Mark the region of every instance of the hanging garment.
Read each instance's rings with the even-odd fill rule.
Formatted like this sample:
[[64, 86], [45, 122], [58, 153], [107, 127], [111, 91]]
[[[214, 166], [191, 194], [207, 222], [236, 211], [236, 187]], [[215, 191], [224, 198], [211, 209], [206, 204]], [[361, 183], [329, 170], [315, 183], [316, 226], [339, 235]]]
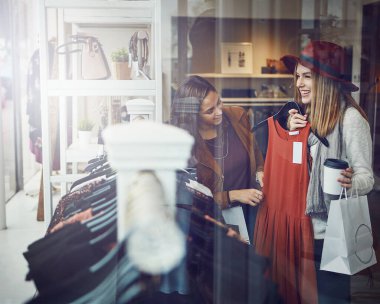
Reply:
[[62, 197], [58, 203], [58, 204], [54, 212], [54, 214], [49, 224], [49, 226], [47, 230], [47, 234], [51, 232], [51, 229], [55, 226], [60, 222], [63, 221], [64, 216], [64, 212], [68, 207], [71, 203], [79, 201], [79, 200], [87, 195], [91, 194], [97, 186], [101, 185], [104, 181], [96, 181], [94, 182], [86, 185], [74, 192], [71, 192]]
[[188, 240], [188, 253], [187, 257], [188, 269], [194, 299], [196, 299], [195, 303], [218, 303], [222, 304], [233, 303], [281, 303], [276, 286], [265, 274], [268, 270], [269, 262], [267, 258], [257, 255], [254, 249], [249, 245], [232, 237], [226, 235], [226, 226], [219, 225], [214, 221], [208, 220], [208, 217], [202, 216], [203, 211], [201, 208], [197, 213], [193, 207]]
[[[35, 156], [35, 161], [42, 164], [42, 140], [41, 117], [41, 103], [40, 80], [40, 52], [38, 48], [34, 52], [29, 61], [27, 73], [27, 96], [26, 113], [28, 117], [29, 131], [29, 146], [30, 150]], [[53, 134], [51, 142], [52, 146], [54, 149], [52, 166], [53, 170], [59, 170], [60, 166], [59, 162], [60, 158], [59, 153], [59, 140], [57, 140], [59, 136], [58, 119], [57, 112], [58, 114], [58, 108], [50, 106], [50, 110], [49, 111], [51, 134]], [[50, 79], [56, 78], [57, 70], [57, 63], [54, 57], [54, 52], [55, 46], [54, 41], [49, 41], [48, 45], [49, 67], [49, 75]], [[54, 105], [56, 103], [50, 103]]]
[[268, 121], [269, 136], [268, 141], [268, 147], [264, 170], [264, 201], [261, 205], [257, 216], [254, 239], [257, 253], [271, 258], [272, 265], [271, 274], [273, 280], [278, 284], [280, 293], [285, 303], [317, 303], [317, 298], [315, 268], [313, 258], [313, 237], [311, 219], [305, 214], [306, 196], [309, 181], [307, 155], [307, 140], [310, 130], [309, 124], [303, 129], [291, 132], [283, 129], [278, 122], [271, 117]]
[[[158, 280], [149, 275], [141, 273], [129, 260], [125, 252], [126, 242], [125, 240], [116, 245], [114, 248], [101, 258], [96, 261], [91, 260], [89, 264], [86, 260], [87, 254], [93, 255], [92, 248], [93, 246], [89, 243], [78, 244], [75, 255], [71, 255], [69, 260], [60, 260], [58, 264], [61, 268], [68, 266], [73, 269], [65, 276], [61, 276], [60, 270], [54, 273], [54, 269], [48, 261], [45, 261], [44, 268], [50, 268], [51, 275], [50, 278], [53, 283], [47, 282], [50, 286], [42, 290], [38, 289], [38, 295], [26, 302], [30, 304], [43, 303], [55, 303], [53, 304], [78, 303], [144, 303], [144, 298], [157, 288], [157, 284]], [[69, 255], [74, 248], [68, 247]], [[73, 261], [76, 265], [76, 269], [72, 268]], [[76, 264], [77, 258], [81, 262]], [[131, 300], [136, 298], [136, 302]], [[85, 250], [81, 253], [81, 249]]]

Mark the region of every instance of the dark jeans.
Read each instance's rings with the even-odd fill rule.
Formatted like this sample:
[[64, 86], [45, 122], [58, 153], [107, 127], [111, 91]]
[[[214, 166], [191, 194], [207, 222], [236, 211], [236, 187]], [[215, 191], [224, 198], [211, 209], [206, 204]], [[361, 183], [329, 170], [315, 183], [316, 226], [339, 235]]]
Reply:
[[331, 303], [336, 304], [350, 303], [350, 276], [343, 274], [320, 270], [320, 265], [322, 253], [323, 245], [323, 240], [314, 240], [314, 255], [316, 271], [317, 278], [318, 296], [318, 302], [321, 304]]
[[252, 244], [253, 244], [253, 240], [255, 224], [258, 210], [258, 206], [255, 207], [242, 204], [242, 207], [245, 219], [248, 232], [249, 239], [251, 243]]

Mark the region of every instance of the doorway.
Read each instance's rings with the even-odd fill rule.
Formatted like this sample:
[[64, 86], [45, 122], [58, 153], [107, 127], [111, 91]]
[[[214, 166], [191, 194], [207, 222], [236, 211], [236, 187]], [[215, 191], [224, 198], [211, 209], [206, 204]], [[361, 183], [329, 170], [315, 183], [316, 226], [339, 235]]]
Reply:
[[380, 177], [380, 107], [379, 103], [380, 83], [379, 79], [380, 77], [380, 1], [369, 4], [363, 6], [362, 42], [361, 73], [361, 90], [360, 103], [367, 114], [371, 128], [373, 143], [373, 157], [374, 161], [373, 166], [375, 175]]
[[0, 128], [3, 140], [2, 145], [4, 156], [4, 173], [3, 171], [5, 186], [5, 199], [8, 200], [18, 191], [19, 187], [17, 181], [18, 173], [17, 175], [16, 144], [16, 126], [15, 122], [17, 105], [16, 106], [17, 99], [15, 95], [15, 90], [14, 81], [15, 77], [14, 72], [14, 62], [12, 59], [12, 48], [13, 44], [12, 37], [11, 18], [9, 1], [1, 1], [0, 4], [0, 98], [2, 121]]

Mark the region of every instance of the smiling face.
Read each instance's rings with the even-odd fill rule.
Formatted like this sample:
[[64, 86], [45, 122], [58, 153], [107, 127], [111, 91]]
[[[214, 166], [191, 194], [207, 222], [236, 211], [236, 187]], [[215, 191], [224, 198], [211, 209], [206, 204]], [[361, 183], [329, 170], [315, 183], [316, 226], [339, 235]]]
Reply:
[[206, 129], [213, 128], [218, 125], [222, 122], [222, 103], [219, 96], [216, 92], [210, 91], [204, 99], [200, 107], [199, 117], [200, 117], [199, 123], [201, 128]]
[[299, 91], [301, 98], [303, 104], [310, 104], [312, 99], [312, 71], [308, 68], [300, 64], [298, 64], [296, 70], [296, 85]]

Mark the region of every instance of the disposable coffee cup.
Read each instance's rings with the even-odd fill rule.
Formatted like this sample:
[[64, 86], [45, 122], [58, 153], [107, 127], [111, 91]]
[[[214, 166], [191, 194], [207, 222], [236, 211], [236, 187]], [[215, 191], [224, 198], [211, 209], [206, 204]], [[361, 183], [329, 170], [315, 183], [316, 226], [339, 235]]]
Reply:
[[348, 163], [345, 161], [337, 159], [335, 159], [329, 158], [325, 160], [324, 165], [324, 178], [323, 189], [324, 193], [330, 194], [333, 195], [340, 195], [342, 188], [340, 182], [337, 181], [338, 178], [342, 177], [341, 172], [343, 170], [349, 167]]

